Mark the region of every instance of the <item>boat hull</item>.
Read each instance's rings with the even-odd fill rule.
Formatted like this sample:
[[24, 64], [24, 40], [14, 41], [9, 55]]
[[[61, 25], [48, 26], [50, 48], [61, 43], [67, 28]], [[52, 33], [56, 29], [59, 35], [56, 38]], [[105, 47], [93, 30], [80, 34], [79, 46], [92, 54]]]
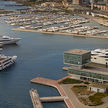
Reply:
[[2, 42], [2, 45], [14, 44], [18, 42], [18, 41], [22, 39], [19, 38], [15, 38], [17, 39], [13, 39], [8, 41], [0, 41], [1, 44]]

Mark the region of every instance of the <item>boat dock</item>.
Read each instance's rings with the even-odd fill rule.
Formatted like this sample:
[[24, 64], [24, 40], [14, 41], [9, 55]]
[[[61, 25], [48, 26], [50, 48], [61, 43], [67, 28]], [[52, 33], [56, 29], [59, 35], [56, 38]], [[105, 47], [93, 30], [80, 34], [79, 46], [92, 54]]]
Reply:
[[[65, 96], [64, 101], [68, 108], [74, 108], [73, 104], [72, 104], [67, 95], [63, 89], [58, 83], [60, 80], [56, 81], [57, 80], [52, 80], [40, 77], [38, 77], [31, 80], [32, 83], [36, 83], [44, 85], [53, 87], [57, 89], [61, 96], [62, 97], [56, 98], [59, 99], [63, 99], [63, 96], [64, 98]], [[54, 96], [52, 99], [54, 100]], [[70, 76], [69, 75], [69, 77], [70, 77]]]
[[30, 91], [30, 95], [32, 100], [33, 106], [35, 108], [43, 108], [43, 107], [39, 98], [39, 96], [37, 92], [37, 90], [31, 89]]
[[65, 101], [63, 100], [69, 97], [61, 96], [45, 97], [39, 97], [39, 95], [37, 91], [38, 90], [32, 89], [30, 91], [30, 95], [32, 100], [33, 106], [35, 108], [43, 108], [42, 104], [40, 103], [43, 102], [54, 102]]

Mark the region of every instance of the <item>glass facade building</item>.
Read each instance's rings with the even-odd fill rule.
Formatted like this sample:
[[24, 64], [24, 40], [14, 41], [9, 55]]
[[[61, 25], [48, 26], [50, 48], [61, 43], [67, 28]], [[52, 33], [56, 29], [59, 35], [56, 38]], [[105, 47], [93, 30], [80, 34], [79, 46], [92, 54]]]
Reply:
[[86, 50], [82, 50], [76, 49], [75, 50], [71, 50], [64, 52], [64, 62], [65, 64], [74, 65], [78, 66], [78, 65], [82, 66], [85, 65], [85, 64], [90, 62], [91, 60], [91, 52]]
[[[99, 67], [93, 68], [95, 67], [85, 67], [88, 65], [85, 65], [91, 62], [91, 52], [86, 50], [75, 49], [73, 50], [65, 51], [64, 54], [64, 62], [65, 64], [69, 64], [71, 67], [68, 68], [68, 73], [73, 75], [71, 76], [76, 79], [80, 79], [89, 81], [96, 82], [108, 83], [108, 75], [107, 70], [103, 69], [105, 70], [102, 72], [102, 68], [100, 71]], [[79, 67], [83, 67], [84, 68], [79, 68]]]
[[104, 81], [108, 81], [108, 75], [98, 73], [92, 72], [86, 71], [88, 70], [84, 71], [83, 69], [81, 70], [69, 68], [68, 72], [71, 74], [80, 75], [80, 77], [89, 78], [96, 80], [94, 79], [96, 79]]

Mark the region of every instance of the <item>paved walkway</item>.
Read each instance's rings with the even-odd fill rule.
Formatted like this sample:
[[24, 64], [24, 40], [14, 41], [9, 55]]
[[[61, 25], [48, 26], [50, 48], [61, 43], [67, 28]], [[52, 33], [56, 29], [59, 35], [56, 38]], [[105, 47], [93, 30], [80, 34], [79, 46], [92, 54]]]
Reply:
[[68, 76], [56, 81], [57, 80], [52, 80], [44, 78], [38, 77], [31, 80], [31, 82], [45, 85], [50, 86], [55, 88], [59, 91], [60, 95], [66, 97], [64, 100], [64, 101], [66, 104], [68, 108], [108, 108], [108, 103], [106, 102], [105, 104], [98, 106], [89, 106], [85, 105], [79, 101], [75, 94], [74, 93], [71, 89], [73, 85], [74, 84], [65, 84], [59, 85], [58, 82], [59, 82], [66, 78], [70, 78], [72, 76], [70, 75]]
[[61, 79], [57, 80], [58, 82], [58, 83], [67, 78], [72, 78], [72, 75], [68, 75], [70, 76], [67, 76]]
[[74, 93], [71, 88], [72, 88], [73, 84], [62, 84], [62, 87], [69, 98], [73, 104], [74, 106], [74, 108], [108, 108], [108, 102], [102, 105], [98, 106], [88, 106], [81, 103], [78, 99]]

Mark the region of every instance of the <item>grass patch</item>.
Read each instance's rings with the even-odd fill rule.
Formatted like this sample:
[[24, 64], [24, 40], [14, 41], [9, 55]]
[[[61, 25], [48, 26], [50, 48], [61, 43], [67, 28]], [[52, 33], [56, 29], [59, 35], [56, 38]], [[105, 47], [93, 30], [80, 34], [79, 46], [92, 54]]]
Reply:
[[87, 88], [87, 86], [85, 85], [75, 85], [74, 88]]
[[82, 83], [84, 82], [79, 80], [68, 78], [63, 80], [58, 84], [77, 84]]
[[86, 82], [83, 83], [86, 84], [88, 84], [86, 85], [90, 84], [90, 83], [86, 81]]
[[87, 90], [88, 87], [85, 85], [76, 85], [72, 87], [73, 92], [74, 91], [76, 95], [81, 95], [79, 96], [86, 95], [90, 95], [91, 93], [92, 92]]
[[103, 104], [102, 99], [103, 98], [107, 96], [108, 96], [108, 92], [106, 93], [97, 93], [92, 96], [89, 97], [89, 100], [94, 104], [89, 105], [91, 106], [95, 106]]
[[91, 103], [91, 102], [88, 97], [93, 93], [94, 92], [92, 92], [88, 90], [88, 86], [84, 85], [76, 85], [72, 87], [72, 90], [76, 95], [80, 101], [81, 102], [86, 105], [92, 104]]
[[87, 85], [74, 85], [72, 88], [72, 90], [76, 95], [81, 102], [86, 105], [92, 106], [96, 106], [100, 105], [104, 103], [102, 100], [104, 98], [108, 96], [108, 92], [104, 93], [97, 93], [90, 91], [89, 90]]

